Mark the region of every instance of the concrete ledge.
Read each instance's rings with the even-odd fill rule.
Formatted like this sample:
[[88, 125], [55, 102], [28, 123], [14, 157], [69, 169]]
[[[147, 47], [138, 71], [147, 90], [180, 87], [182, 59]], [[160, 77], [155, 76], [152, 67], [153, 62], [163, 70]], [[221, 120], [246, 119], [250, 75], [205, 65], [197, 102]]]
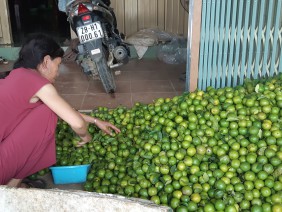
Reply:
[[133, 198], [128, 198], [121, 196], [109, 194], [102, 194], [93, 192], [75, 191], [69, 191], [54, 189], [38, 189], [12, 188], [5, 186], [0, 186], [0, 208], [4, 209], [5, 212], [14, 212], [18, 211], [23, 212], [27, 212], [34, 211], [39, 212], [43, 211], [54, 212], [66, 212], [71, 211], [81, 212], [90, 211], [101, 212], [108, 211], [145, 212], [173, 212], [171, 208], [154, 204], [151, 201]]

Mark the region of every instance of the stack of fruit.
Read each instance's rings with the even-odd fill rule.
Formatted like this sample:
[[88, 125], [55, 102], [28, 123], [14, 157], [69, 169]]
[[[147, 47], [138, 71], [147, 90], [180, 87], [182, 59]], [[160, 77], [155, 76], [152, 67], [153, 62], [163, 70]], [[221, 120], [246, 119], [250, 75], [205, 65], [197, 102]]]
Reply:
[[62, 121], [59, 122], [57, 132], [57, 165], [71, 165], [93, 163], [92, 168], [87, 177], [87, 181], [84, 186], [85, 190], [149, 199], [158, 204], [170, 206], [176, 211], [282, 211], [282, 80], [282, 74], [268, 79], [248, 80], [241, 86], [215, 89], [210, 87], [205, 91], [197, 91], [172, 98], [160, 98], [151, 104], [136, 103], [134, 107], [129, 109], [122, 107], [111, 109], [101, 107], [91, 113], [91, 115], [111, 122], [123, 131], [119, 134], [111, 137], [102, 133], [94, 126], [89, 126], [89, 132], [93, 134], [93, 141], [82, 147], [75, 148], [76, 138], [68, 125]]

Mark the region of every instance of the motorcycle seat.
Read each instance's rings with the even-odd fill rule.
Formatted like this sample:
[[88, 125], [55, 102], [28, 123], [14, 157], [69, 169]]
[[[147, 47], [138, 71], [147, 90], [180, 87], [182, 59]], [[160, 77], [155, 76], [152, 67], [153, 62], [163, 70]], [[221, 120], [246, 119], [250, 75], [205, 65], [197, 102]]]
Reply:
[[74, 7], [81, 3], [91, 3], [91, 0], [77, 0], [70, 6]]

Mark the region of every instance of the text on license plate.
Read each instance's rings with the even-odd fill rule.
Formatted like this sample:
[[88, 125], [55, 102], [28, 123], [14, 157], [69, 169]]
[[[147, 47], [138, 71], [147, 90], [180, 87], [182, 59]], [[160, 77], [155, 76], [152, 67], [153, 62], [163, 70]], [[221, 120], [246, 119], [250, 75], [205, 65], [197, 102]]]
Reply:
[[79, 27], [76, 28], [79, 40], [80, 40], [80, 43], [84, 43], [97, 39], [104, 37], [100, 22], [95, 22], [93, 23]]

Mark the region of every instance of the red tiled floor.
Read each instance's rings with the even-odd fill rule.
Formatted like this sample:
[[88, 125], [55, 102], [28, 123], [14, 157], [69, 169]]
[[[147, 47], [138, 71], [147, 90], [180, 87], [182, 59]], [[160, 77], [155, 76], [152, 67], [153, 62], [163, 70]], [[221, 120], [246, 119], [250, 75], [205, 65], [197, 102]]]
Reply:
[[83, 110], [91, 110], [96, 108], [100, 106], [111, 108], [115, 108], [119, 106], [125, 106], [129, 108], [132, 107], [132, 97], [131, 93], [116, 93], [114, 98], [109, 95], [105, 93], [100, 93], [98, 94], [87, 94], [84, 99], [83, 103], [80, 109]]
[[[66, 62], [61, 65], [59, 71], [59, 76], [56, 81], [55, 86], [60, 94], [75, 108], [79, 110], [92, 110], [99, 106], [114, 108], [120, 106], [132, 107], [135, 102], [150, 103], [154, 100], [161, 97], [167, 97], [171, 98], [182, 93], [185, 88], [185, 82], [179, 79], [181, 74], [185, 72], [186, 66], [185, 64], [177, 65], [170, 65], [156, 59], [131, 59], [129, 63], [121, 67], [114, 69], [114, 75], [117, 88], [114, 98], [105, 93], [102, 84], [99, 80], [94, 80], [84, 74], [80, 66], [73, 62]], [[0, 65], [0, 71], [6, 70], [11, 70], [13, 62], [10, 62], [9, 65]]]
[[[126, 80], [128, 81], [115, 81], [116, 85], [116, 93], [130, 93], [131, 91], [131, 87], [130, 80]], [[90, 81], [88, 89], [87, 94], [90, 94], [105, 93], [104, 90], [104, 89], [100, 81]]]
[[132, 84], [132, 93], [138, 93], [142, 92], [149, 93], [168, 92], [173, 92], [175, 91], [172, 86], [170, 82], [170, 80], [141, 80], [139, 81], [134, 81]]

